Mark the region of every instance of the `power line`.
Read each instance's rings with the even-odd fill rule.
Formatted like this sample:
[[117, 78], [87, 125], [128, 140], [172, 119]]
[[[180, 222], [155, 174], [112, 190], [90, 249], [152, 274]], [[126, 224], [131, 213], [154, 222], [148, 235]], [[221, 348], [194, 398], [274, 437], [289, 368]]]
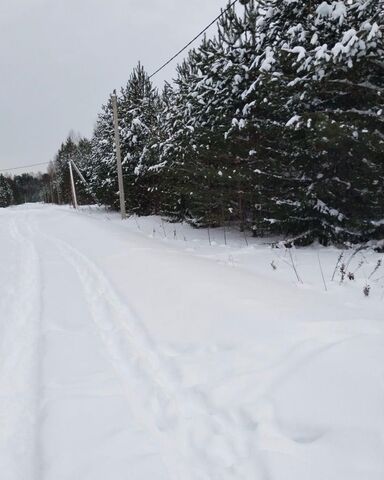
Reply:
[[238, 1], [239, 0], [235, 0], [224, 10], [206, 27], [198, 34], [187, 44], [160, 67], [152, 74], [151, 74], [149, 78], [151, 78], [155, 76], [175, 59], [189, 47], [213, 25], [233, 7]]
[[[156, 75], [167, 66], [189, 47], [222, 17], [236, 4], [239, 0], [235, 0], [224, 10], [208, 25], [200, 32], [196, 36], [174, 55], [166, 62], [153, 73], [148, 77], [152, 78]], [[0, 169], [0, 173], [8, 172], [41, 166], [47, 165], [52, 162], [41, 162], [43, 163], [31, 164], [19, 167], [15, 167], [6, 169]], [[248, 3], [248, 1], [244, 2], [245, 3]]]
[[23, 166], [10, 168], [6, 169], [2, 169], [1, 168], [0, 173], [4, 172], [8, 172], [18, 170], [29, 168], [30, 168], [47, 165], [52, 162], [42, 162], [44, 163], [31, 164]]

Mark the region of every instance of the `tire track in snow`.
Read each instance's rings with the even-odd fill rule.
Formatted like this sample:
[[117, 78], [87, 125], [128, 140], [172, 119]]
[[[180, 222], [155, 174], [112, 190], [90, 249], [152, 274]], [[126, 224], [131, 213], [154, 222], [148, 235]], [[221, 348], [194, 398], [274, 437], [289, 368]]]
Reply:
[[39, 260], [38, 255], [32, 240], [22, 233], [16, 219], [12, 218], [9, 224], [9, 233], [14, 242], [18, 247], [18, 259], [17, 278], [10, 279], [14, 284], [13, 292], [9, 299], [8, 312], [7, 318], [0, 319], [4, 324], [5, 333], [1, 345], [0, 390], [1, 394], [0, 411], [0, 466], [1, 478], [5, 480], [17, 480], [34, 479], [39, 480], [38, 431], [39, 363], [40, 309], [41, 309]]

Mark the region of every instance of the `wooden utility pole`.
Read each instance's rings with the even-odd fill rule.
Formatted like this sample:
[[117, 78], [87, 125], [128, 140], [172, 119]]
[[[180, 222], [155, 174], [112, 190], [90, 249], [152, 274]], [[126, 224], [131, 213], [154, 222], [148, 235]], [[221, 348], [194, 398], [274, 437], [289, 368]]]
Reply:
[[72, 193], [73, 203], [74, 208], [76, 209], [78, 208], [76, 192], [75, 186], [73, 173], [71, 160], [70, 159], [68, 163], [69, 165], [70, 177]]
[[126, 219], [126, 213], [125, 196], [123, 178], [120, 141], [119, 125], [118, 112], [117, 100], [116, 89], [112, 96], [112, 100], [114, 121], [115, 139], [116, 153], [117, 165], [118, 181], [120, 201], [120, 206], [121, 216], [123, 220]]

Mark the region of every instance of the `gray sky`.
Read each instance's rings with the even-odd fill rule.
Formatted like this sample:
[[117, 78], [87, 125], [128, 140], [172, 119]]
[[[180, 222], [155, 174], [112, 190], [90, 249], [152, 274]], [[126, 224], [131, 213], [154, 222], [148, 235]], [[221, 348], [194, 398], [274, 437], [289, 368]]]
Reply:
[[[0, 0], [0, 169], [50, 161], [62, 142], [71, 130], [90, 137], [99, 110], [112, 90], [125, 84], [133, 68], [140, 59], [148, 71], [152, 72], [210, 22], [226, 4], [226, 0]], [[165, 79], [172, 79], [175, 69], [176, 61], [156, 78], [155, 82], [159, 87]]]

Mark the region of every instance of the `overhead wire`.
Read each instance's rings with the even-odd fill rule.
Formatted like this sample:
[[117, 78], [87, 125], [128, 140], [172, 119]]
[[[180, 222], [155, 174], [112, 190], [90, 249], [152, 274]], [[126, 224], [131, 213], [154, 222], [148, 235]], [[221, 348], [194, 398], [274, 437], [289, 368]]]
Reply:
[[153, 73], [148, 77], [151, 79], [166, 67], [197, 40], [200, 37], [211, 27], [235, 5], [239, 0], [235, 0], [224, 10], [208, 25], [181, 49], [168, 60]]
[[35, 167], [48, 165], [48, 164], [52, 162], [44, 162], [40, 163], [32, 164], [16, 167], [13, 167], [4, 169], [0, 169], [0, 173], [8, 172], [25, 169], [27, 168], [31, 168]]
[[[153, 73], [149, 76], [150, 80], [167, 66], [189, 47], [199, 38], [206, 32], [219, 20], [240, 0], [235, 0], [230, 3], [226, 9], [222, 10], [220, 14], [213, 20], [201, 31], [191, 40]], [[6, 169], [0, 169], [0, 173], [8, 172], [41, 166], [47, 165], [51, 162], [43, 162], [41, 163], [26, 165], [18, 167], [14, 167]]]

